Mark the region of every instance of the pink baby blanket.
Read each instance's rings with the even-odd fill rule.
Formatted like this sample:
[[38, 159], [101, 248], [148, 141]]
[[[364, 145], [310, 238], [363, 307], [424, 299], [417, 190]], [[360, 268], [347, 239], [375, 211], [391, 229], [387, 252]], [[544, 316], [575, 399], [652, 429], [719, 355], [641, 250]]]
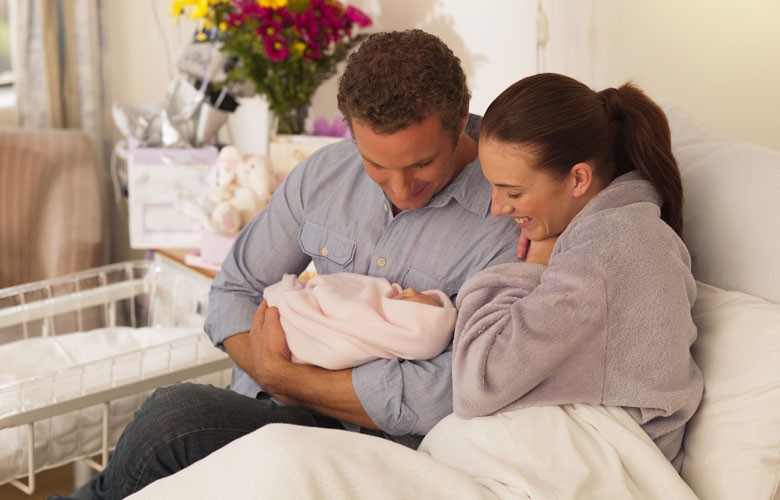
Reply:
[[385, 279], [348, 273], [313, 276], [304, 286], [294, 275], [285, 275], [281, 281], [264, 289], [264, 296], [269, 305], [279, 308], [281, 320], [294, 361], [316, 365], [333, 370], [352, 367], [380, 358], [429, 359], [441, 353], [451, 341], [456, 318], [456, 309], [446, 294], [438, 290], [420, 292], [438, 298], [444, 307], [390, 298], [403, 290], [398, 284], [392, 284]]

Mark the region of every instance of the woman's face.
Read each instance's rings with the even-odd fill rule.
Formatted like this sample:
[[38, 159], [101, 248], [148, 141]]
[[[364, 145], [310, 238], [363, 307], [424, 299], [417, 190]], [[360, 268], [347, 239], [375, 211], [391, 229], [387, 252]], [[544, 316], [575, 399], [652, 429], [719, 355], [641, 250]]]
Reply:
[[[479, 153], [483, 174], [492, 186], [492, 214], [496, 216], [507, 215], [513, 218], [530, 241], [538, 241], [560, 235], [576, 215], [592, 196], [582, 196], [584, 186], [578, 168], [589, 167], [585, 164], [578, 164], [562, 179], [558, 179], [543, 171], [534, 169], [535, 157], [531, 149], [487, 139], [479, 142]], [[588, 185], [591, 180], [588, 174]]]

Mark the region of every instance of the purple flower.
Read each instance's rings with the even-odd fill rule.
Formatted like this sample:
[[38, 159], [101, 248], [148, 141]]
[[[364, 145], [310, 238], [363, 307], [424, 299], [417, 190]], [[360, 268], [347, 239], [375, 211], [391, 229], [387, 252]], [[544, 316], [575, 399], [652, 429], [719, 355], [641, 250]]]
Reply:
[[352, 137], [348, 126], [343, 116], [339, 116], [334, 119], [332, 123], [329, 123], [327, 119], [323, 117], [321, 117], [315, 120], [314, 125], [313, 135], [340, 137]]

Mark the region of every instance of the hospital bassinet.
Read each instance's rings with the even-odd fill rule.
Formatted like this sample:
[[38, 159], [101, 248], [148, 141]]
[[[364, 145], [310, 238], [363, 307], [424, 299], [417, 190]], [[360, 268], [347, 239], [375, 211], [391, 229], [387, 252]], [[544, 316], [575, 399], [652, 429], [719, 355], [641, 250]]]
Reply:
[[[212, 345], [202, 330], [207, 306], [209, 283], [208, 279], [178, 264], [163, 260], [118, 263], [50, 280], [0, 289], [0, 349], [12, 349], [12, 363], [5, 362], [0, 375], [0, 484], [10, 482], [27, 493], [35, 492], [35, 472], [81, 460], [100, 471], [107, 462], [109, 452], [135, 411], [155, 387], [188, 380], [224, 386], [229, 382], [230, 359]], [[42, 366], [46, 358], [34, 351], [52, 342], [63, 343], [67, 340], [78, 350], [90, 351], [93, 359], [56, 366]], [[123, 338], [121, 353], [114, 344], [109, 355], [102, 355], [101, 346]], [[19, 377], [19, 372], [28, 373], [27, 367], [36, 375]], [[18, 360], [16, 352], [31, 360]]]

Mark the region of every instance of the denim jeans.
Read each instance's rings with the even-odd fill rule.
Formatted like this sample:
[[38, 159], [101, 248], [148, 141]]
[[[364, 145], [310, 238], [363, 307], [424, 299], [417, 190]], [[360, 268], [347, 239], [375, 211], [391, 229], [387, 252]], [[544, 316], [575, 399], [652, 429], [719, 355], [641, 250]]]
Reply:
[[[234, 440], [270, 423], [287, 423], [305, 426], [343, 428], [337, 420], [298, 408], [282, 406], [267, 397], [251, 398], [225, 389], [188, 383], [174, 385], [156, 390], [137, 412], [120, 437], [116, 449], [105, 470], [91, 481], [90, 487], [93, 499], [117, 499], [124, 498], [156, 480], [170, 475], [203, 458]], [[80, 499], [88, 490], [83, 486], [73, 493]], [[68, 498], [54, 495], [49, 500]]]

